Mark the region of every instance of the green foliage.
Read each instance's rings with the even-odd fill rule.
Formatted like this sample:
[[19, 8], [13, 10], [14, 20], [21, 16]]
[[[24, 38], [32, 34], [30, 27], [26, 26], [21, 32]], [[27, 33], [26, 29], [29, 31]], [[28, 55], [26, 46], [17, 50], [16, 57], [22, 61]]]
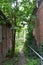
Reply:
[[28, 23], [28, 30], [27, 28], [28, 32], [26, 37], [26, 41], [24, 45], [24, 51], [27, 56], [30, 56], [28, 55], [36, 57], [35, 56], [35, 55], [33, 51], [29, 48], [27, 47], [29, 46], [33, 47], [32, 48], [38, 52], [38, 48], [35, 37], [34, 38], [33, 31], [35, 27], [35, 23], [36, 17], [35, 15], [32, 15], [29, 22]]
[[9, 59], [4, 62], [4, 65], [17, 65], [18, 63], [18, 61], [19, 57], [17, 56], [18, 57], [14, 57]]
[[[33, 30], [35, 26], [36, 16], [36, 12], [34, 15], [31, 13], [35, 13], [33, 11], [36, 5], [36, 1], [34, 0], [32, 1], [34, 2], [30, 2], [30, 0], [29, 1], [29, 2], [28, 4], [28, 0], [26, 1], [27, 0], [23, 0], [24, 4], [23, 3], [24, 11], [25, 15], [24, 15], [26, 23], [27, 21], [28, 27], [27, 29], [28, 31], [26, 38], [26, 41], [24, 45], [24, 51], [27, 56], [30, 55], [31, 55], [31, 52], [33, 56], [34, 54], [28, 47], [28, 45], [32, 47], [32, 48], [36, 50], [36, 47], [38, 49], [35, 38], [33, 35]], [[26, 16], [26, 17], [25, 18], [25, 16]]]
[[3, 21], [0, 21], [0, 25], [4, 24], [3, 23]]
[[37, 59], [32, 59], [26, 58], [26, 64], [24, 65], [41, 65], [40, 59], [36, 58]]
[[37, 46], [36, 41], [32, 33], [32, 31], [28, 33], [27, 39], [24, 46], [25, 50], [24, 51], [27, 56], [31, 55], [30, 56], [32, 57], [33, 55], [35, 58], [35, 55], [33, 51], [29, 48], [27, 47], [30, 46], [35, 50], [38, 51], [38, 47]]
[[[18, 27], [18, 23], [17, 25], [18, 21], [19, 23], [23, 21], [24, 21], [28, 22], [29, 18], [29, 15], [33, 13], [32, 12], [34, 8], [35, 4], [35, 0], [32, 1], [32, 2], [29, 0], [25, 1], [27, 0], [21, 0], [21, 2], [18, 2], [18, 0], [8, 0], [4, 1], [6, 0], [1, 0], [0, 3], [0, 8], [3, 12], [8, 18], [13, 26], [15, 22], [15, 16], [16, 18], [16, 24]], [[12, 4], [16, 4], [15, 3], [17, 4], [13, 7], [12, 8]], [[21, 28], [17, 28], [20, 29], [21, 31]]]
[[[31, 57], [31, 54], [35, 56], [35, 54], [30, 50], [31, 49], [27, 47], [30, 46], [37, 51], [38, 49], [35, 38], [33, 35], [33, 31], [35, 23], [35, 22], [31, 20], [32, 21], [28, 22], [28, 32], [26, 37], [26, 41], [24, 45], [24, 49], [26, 49], [24, 51], [26, 55], [27, 53], [27, 57], [29, 54]], [[37, 48], [37, 49], [36, 50], [36, 48]]]
[[[28, 42], [29, 44], [34, 44], [35, 41], [34, 41], [34, 38], [32, 34], [33, 28], [35, 27], [33, 26], [34, 21], [31, 22], [31, 21], [29, 21], [30, 20], [31, 14], [32, 14], [34, 7], [35, 7], [36, 3], [37, 0], [34, 0], [31, 2], [31, 0], [21, 0], [21, 2], [18, 2], [18, 0], [2, 0], [0, 1], [0, 8], [6, 16], [6, 17], [8, 17], [9, 20], [10, 20], [10, 22], [12, 24], [12, 27], [18, 27], [17, 30], [15, 30], [19, 32], [20, 30], [22, 30], [22, 27], [19, 27], [19, 26], [21, 26], [21, 22], [24, 22], [24, 21], [27, 22], [28, 25], [28, 36], [27, 36], [27, 39], [28, 41], [26, 43]], [[16, 5], [13, 8], [12, 5], [16, 3]], [[12, 4], [12, 3], [14, 3]], [[34, 17], [35, 18], [35, 17]], [[14, 29], [14, 28], [13, 28]], [[28, 45], [28, 44], [27, 44]]]
[[[36, 41], [34, 36], [33, 35], [33, 31], [31, 31], [27, 34], [28, 36], [27, 41], [26, 41], [29, 45], [30, 46], [34, 48], [35, 48]], [[28, 46], [28, 45], [27, 44], [27, 46]]]

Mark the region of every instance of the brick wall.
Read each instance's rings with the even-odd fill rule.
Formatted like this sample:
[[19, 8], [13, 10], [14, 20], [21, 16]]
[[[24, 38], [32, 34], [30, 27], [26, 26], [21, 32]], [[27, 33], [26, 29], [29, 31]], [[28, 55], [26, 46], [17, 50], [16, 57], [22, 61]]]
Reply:
[[11, 29], [7, 27], [7, 53], [9, 48], [11, 49], [12, 47], [12, 30]]
[[12, 30], [5, 25], [3, 25], [3, 56], [5, 57], [8, 52], [8, 49], [12, 47]]
[[3, 55], [5, 58], [6, 54], [6, 50], [7, 44], [6, 46], [7, 42], [7, 28], [5, 23], [2, 28], [3, 30], [2, 37], [3, 35]]
[[38, 46], [42, 41], [43, 43], [43, 2], [42, 2], [37, 12], [37, 17], [36, 21], [35, 32], [34, 31], [35, 35], [34, 33]]
[[0, 57], [1, 55], [1, 43], [0, 45]]
[[[0, 63], [2, 60], [4, 60], [5, 57], [5, 58], [9, 48], [11, 49], [12, 48], [12, 40], [13, 38], [12, 38], [12, 30], [6, 26], [6, 24], [2, 25], [2, 43], [0, 43]], [[2, 58], [3, 58], [3, 59]]]

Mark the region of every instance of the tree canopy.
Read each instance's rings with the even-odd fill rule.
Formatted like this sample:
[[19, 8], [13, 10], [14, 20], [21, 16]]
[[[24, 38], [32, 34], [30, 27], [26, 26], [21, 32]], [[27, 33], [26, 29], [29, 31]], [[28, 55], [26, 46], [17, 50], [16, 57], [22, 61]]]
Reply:
[[21, 22], [25, 22], [23, 21], [28, 22], [30, 17], [32, 13], [36, 2], [34, 1], [36, 0], [1, 0], [0, 3], [0, 8], [6, 16], [10, 21], [11, 24], [14, 23], [15, 17], [16, 19], [16, 24], [20, 24], [19, 23], [21, 24]]

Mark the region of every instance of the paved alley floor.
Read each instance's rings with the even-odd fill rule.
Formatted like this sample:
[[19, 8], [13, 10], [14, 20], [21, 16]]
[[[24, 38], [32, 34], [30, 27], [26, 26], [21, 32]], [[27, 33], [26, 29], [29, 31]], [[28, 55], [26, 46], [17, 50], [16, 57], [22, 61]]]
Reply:
[[26, 63], [24, 52], [20, 49], [19, 52], [19, 60], [18, 65], [25, 65]]

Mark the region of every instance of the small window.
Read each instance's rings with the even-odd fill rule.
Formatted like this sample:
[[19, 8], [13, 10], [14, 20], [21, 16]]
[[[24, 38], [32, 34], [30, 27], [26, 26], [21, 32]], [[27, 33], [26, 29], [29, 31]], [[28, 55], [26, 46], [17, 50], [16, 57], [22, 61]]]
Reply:
[[2, 26], [0, 24], [0, 44], [2, 41]]

